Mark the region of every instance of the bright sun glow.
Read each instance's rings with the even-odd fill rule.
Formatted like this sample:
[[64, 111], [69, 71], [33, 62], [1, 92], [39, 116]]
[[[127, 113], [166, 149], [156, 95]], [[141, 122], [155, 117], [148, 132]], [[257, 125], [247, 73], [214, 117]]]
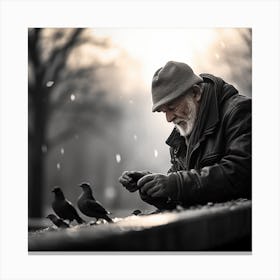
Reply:
[[[115, 58], [114, 63], [118, 68], [118, 75], [116, 80], [117, 86], [120, 92], [120, 100], [126, 102], [128, 110], [136, 109], [140, 112], [146, 112], [141, 115], [142, 121], [146, 123], [160, 139], [166, 139], [173, 128], [173, 124], [166, 121], [164, 114], [159, 113], [151, 114], [152, 101], [151, 98], [151, 83], [154, 72], [171, 60], [188, 63], [196, 73], [215, 73], [222, 76], [228, 70], [227, 66], [223, 64], [221, 58], [222, 50], [233, 44], [239, 44], [233, 29], [201, 28], [197, 29], [189, 28], [110, 28], [98, 28], [92, 30], [93, 36], [104, 38], [109, 38], [113, 46], [111, 53], [110, 49], [103, 53], [103, 57]], [[168, 154], [159, 146], [151, 153], [156, 160], [160, 154], [163, 157]], [[138, 104], [139, 93], [143, 94], [142, 105]], [[116, 161], [119, 163], [121, 159], [116, 156]], [[135, 142], [140, 134], [136, 133]], [[217, 47], [213, 47], [216, 43]], [[119, 49], [118, 53], [115, 49]]]
[[120, 46], [126, 50], [131, 57], [140, 62], [142, 73], [142, 77], [147, 87], [150, 87], [150, 83], [153, 75], [156, 70], [170, 60], [182, 61], [192, 65], [193, 69], [196, 70], [194, 55], [205, 50], [209, 44], [215, 39], [215, 33], [213, 29], [189, 29], [185, 28], [171, 29], [128, 29], [97, 29], [93, 30], [94, 35], [103, 36], [109, 36], [115, 44]]

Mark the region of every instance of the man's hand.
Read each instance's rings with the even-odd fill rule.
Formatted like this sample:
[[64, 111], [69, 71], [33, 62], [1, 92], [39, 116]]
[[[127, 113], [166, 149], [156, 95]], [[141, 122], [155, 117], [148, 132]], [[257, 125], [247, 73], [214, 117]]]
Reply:
[[169, 197], [175, 199], [177, 198], [178, 193], [178, 189], [176, 179], [176, 174], [172, 173], [171, 173], [167, 175], [155, 173], [151, 174], [149, 174], [141, 178], [137, 183], [138, 188], [140, 188], [141, 192], [144, 194], [146, 194], [151, 197]]
[[119, 181], [125, 188], [131, 192], [134, 192], [138, 190], [139, 188], [137, 185], [137, 181], [144, 176], [151, 173], [152, 172], [146, 171], [124, 171], [119, 179]]

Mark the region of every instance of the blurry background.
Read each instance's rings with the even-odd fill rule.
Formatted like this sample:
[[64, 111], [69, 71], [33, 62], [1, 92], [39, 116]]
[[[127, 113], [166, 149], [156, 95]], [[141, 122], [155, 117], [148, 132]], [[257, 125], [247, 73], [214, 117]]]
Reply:
[[251, 96], [252, 50], [251, 46], [252, 36], [251, 29], [91, 29], [71, 29], [49, 28], [39, 29], [29, 28], [28, 33], [28, 183], [29, 198], [28, 207], [30, 218], [41, 218], [52, 212], [51, 205], [53, 198], [51, 191], [55, 186], [61, 187], [66, 197], [75, 205], [80, 192], [79, 183], [86, 181], [92, 184], [96, 198], [115, 216], [127, 216], [135, 209], [148, 210], [154, 209], [142, 202], [136, 193], [129, 193], [118, 182], [118, 178], [124, 170], [147, 170], [166, 173], [170, 165], [168, 148], [165, 142], [173, 127], [166, 122], [164, 114], [150, 112], [152, 106], [150, 90], [152, 77], [155, 71], [170, 60], [188, 63], [197, 74], [206, 72], [219, 76], [236, 87], [241, 94]]

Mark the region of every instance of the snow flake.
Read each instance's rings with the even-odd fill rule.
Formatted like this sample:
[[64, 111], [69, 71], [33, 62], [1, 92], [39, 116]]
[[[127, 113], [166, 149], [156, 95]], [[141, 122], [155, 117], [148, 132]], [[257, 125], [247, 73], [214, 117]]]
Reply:
[[108, 186], [105, 190], [105, 195], [107, 199], [114, 199], [116, 195], [116, 191], [114, 187], [112, 186]]
[[121, 158], [120, 154], [116, 154], [115, 156], [117, 163], [120, 163], [121, 162]]
[[63, 156], [64, 152], [64, 150], [63, 146], [60, 150], [60, 152]]
[[75, 101], [76, 97], [74, 94], [70, 94], [72, 95], [70, 97], [71, 101]]
[[156, 149], [154, 149], [154, 157], [157, 158], [158, 156], [158, 150]]
[[58, 164], [56, 166], [59, 171], [61, 167], [60, 163], [56, 163]]
[[47, 146], [46, 145], [42, 145], [41, 148], [42, 152], [45, 153], [47, 152]]
[[52, 87], [54, 85], [54, 81], [49, 81], [46, 83], [46, 87]]
[[133, 137], [136, 142], [138, 138], [138, 137], [135, 133], [133, 136]]

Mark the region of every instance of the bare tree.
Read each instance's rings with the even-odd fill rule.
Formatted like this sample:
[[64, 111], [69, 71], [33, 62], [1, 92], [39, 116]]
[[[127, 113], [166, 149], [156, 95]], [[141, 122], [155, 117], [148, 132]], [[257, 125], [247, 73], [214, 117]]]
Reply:
[[[114, 66], [110, 63], [105, 64], [98, 60], [98, 49], [105, 50], [111, 48], [109, 40], [96, 38], [92, 35], [91, 31], [86, 29], [52, 29], [30, 28], [28, 32], [28, 140], [29, 147], [28, 152], [28, 175], [29, 197], [29, 217], [42, 217], [42, 191], [44, 183], [44, 152], [51, 149], [62, 141], [73, 136], [81, 129], [91, 129], [102, 132], [102, 128], [98, 119], [101, 113], [106, 112], [105, 121], [111, 119], [116, 120], [119, 115], [118, 107], [108, 101], [107, 95], [97, 77], [98, 70], [105, 67], [109, 68]], [[85, 48], [91, 50], [85, 60]], [[83, 59], [88, 63], [80, 63]]]

